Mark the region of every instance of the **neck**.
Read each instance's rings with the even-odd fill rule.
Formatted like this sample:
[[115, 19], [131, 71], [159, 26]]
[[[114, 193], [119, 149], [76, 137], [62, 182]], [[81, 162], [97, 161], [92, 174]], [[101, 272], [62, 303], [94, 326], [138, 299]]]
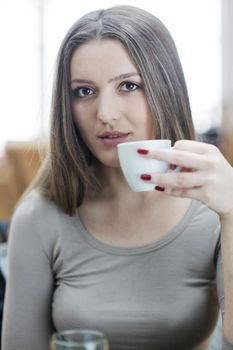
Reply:
[[151, 206], [151, 204], [159, 200], [160, 204], [169, 198], [161, 193], [155, 191], [145, 192], [133, 192], [126, 181], [120, 167], [108, 167], [103, 166], [96, 168], [96, 173], [101, 184], [101, 189], [94, 194], [93, 193], [87, 198], [91, 200], [102, 201], [109, 201], [113, 203], [118, 203], [122, 206], [130, 208], [137, 206]]

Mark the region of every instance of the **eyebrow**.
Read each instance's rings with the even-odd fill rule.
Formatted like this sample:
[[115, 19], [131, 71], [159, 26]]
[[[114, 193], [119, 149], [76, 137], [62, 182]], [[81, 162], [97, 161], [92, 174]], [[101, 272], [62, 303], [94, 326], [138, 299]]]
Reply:
[[[136, 72], [133, 72], [129, 73], [121, 74], [115, 77], [108, 80], [108, 83], [114, 82], [122, 79], [128, 78], [133, 76], [137, 76], [140, 77], [140, 75]], [[93, 84], [95, 83], [91, 80], [83, 79], [74, 79], [70, 82], [73, 83], [80, 83]]]

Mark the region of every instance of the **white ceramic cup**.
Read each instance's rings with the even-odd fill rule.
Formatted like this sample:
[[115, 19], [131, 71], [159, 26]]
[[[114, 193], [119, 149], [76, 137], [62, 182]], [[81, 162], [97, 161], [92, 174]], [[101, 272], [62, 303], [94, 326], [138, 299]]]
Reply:
[[155, 140], [147, 140], [121, 143], [117, 145], [119, 159], [121, 168], [126, 179], [132, 191], [137, 192], [150, 191], [154, 191], [156, 184], [152, 184], [142, 180], [140, 177], [142, 174], [163, 173], [167, 172], [169, 169], [169, 165], [167, 162], [145, 157], [142, 155], [138, 154], [137, 150], [140, 148], [150, 148], [155, 149], [164, 148], [168, 149], [171, 148], [171, 140], [163, 139], [157, 139]]

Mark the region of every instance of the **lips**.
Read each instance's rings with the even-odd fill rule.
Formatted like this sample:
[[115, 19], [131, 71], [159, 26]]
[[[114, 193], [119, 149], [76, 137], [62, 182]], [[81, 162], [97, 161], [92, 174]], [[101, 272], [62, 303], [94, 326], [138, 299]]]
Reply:
[[114, 147], [118, 144], [124, 142], [126, 142], [128, 137], [130, 133], [126, 133], [119, 131], [113, 131], [109, 132], [105, 132], [102, 134], [98, 136], [104, 146], [107, 146]]
[[106, 132], [98, 136], [99, 138], [104, 139], [114, 139], [127, 137], [129, 134], [130, 133], [125, 133], [118, 131], [113, 131], [111, 132]]

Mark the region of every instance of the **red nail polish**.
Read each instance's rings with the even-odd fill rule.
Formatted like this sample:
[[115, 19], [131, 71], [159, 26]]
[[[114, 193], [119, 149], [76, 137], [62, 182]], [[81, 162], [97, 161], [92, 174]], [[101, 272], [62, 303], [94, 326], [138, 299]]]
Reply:
[[155, 190], [162, 192], [166, 189], [165, 188], [160, 186], [155, 186]]
[[146, 180], [147, 181], [151, 180], [151, 175], [147, 174], [142, 174], [141, 177], [142, 180]]
[[149, 151], [145, 149], [141, 149], [141, 148], [136, 151], [140, 154], [146, 155], [147, 154], [148, 154]]

